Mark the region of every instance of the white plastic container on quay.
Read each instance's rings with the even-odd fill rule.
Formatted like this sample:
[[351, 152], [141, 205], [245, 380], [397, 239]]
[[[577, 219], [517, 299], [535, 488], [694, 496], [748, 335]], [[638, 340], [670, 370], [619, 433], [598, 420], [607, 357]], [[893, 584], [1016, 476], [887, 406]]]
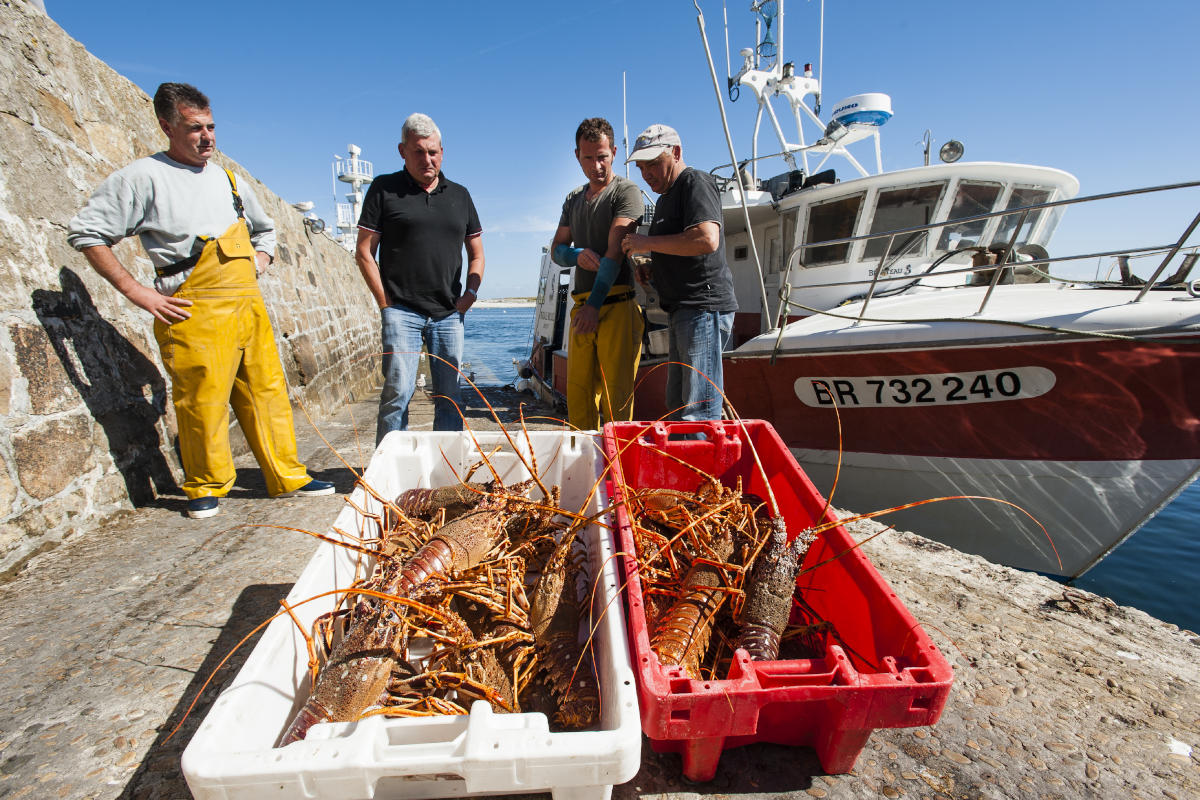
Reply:
[[[589, 575], [601, 577], [592, 605], [603, 717], [597, 731], [550, 732], [548, 718], [542, 713], [499, 714], [483, 702], [475, 702], [469, 715], [416, 718], [370, 717], [356, 722], [315, 725], [304, 740], [279, 748], [276, 743], [309, 692], [306, 645], [295, 624], [285, 616], [272, 621], [234, 680], [216, 701], [183, 754], [182, 770], [197, 800], [236, 800], [267, 797], [318, 798], [325, 800], [456, 797], [506, 793], [552, 792], [555, 800], [608, 800], [613, 785], [630, 780], [640, 767], [641, 729], [611, 535], [605, 528], [593, 524], [580, 534], [587, 547]], [[453, 484], [472, 464], [485, 452], [507, 485], [530, 476], [502, 432], [475, 433], [478, 448], [467, 433], [396, 433], [388, 435], [375, 452], [363, 479], [380, 497], [395, 498], [403, 489]], [[577, 433], [535, 432], [512, 435], [518, 451], [528, 458], [531, 448], [544, 484], [562, 486], [562, 506], [576, 511], [593, 488], [604, 462], [600, 438]], [[332, 589], [347, 586], [355, 578], [356, 554], [323, 542], [286, 598], [293, 605]], [[359, 487], [334, 523], [333, 530], [355, 535], [373, 526], [368, 516], [379, 512], [382, 504]], [[334, 596], [296, 605], [294, 612], [306, 629], [317, 616], [334, 608]], [[592, 497], [585, 515], [601, 511], [603, 486]]]

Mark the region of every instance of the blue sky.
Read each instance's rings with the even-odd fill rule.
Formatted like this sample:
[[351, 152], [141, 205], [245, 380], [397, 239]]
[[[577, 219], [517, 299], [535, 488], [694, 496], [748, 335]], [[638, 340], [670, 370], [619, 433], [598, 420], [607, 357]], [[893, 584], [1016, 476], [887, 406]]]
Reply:
[[[691, 0], [594, 0], [588, 3], [550, 2], [244, 2], [169, 3], [127, 0], [117, 3], [45, 0], [49, 16], [94, 54], [151, 94], [161, 81], [189, 81], [210, 95], [218, 128], [218, 146], [288, 201], [314, 200], [320, 217], [334, 219], [330, 164], [353, 141], [380, 174], [403, 168], [396, 146], [402, 121], [413, 110], [431, 114], [443, 130], [446, 175], [470, 188], [484, 225], [487, 265], [483, 297], [534, 294], [540, 248], [550, 240], [564, 194], [583, 180], [572, 154], [574, 128], [584, 116], [607, 116], [621, 134], [622, 74], [626, 75], [629, 137], [654, 121], [679, 129], [687, 163], [706, 169], [729, 160]], [[882, 130], [885, 170], [922, 164], [921, 137], [930, 128], [935, 148], [951, 137], [965, 142], [967, 160], [1010, 161], [1059, 167], [1078, 176], [1083, 194], [1198, 179], [1197, 133], [1199, 64], [1193, 42], [1200, 6], [1187, 0], [1128, 2], [1112, 0], [826, 0], [823, 120], [835, 101], [855, 93], [878, 91], [890, 94], [896, 115]], [[1173, 241], [1200, 207], [1200, 192], [1173, 199], [1067, 215], [1051, 250], [1087, 251]], [[818, 0], [785, 2], [785, 58], [800, 64], [818, 61]], [[754, 106], [745, 91], [740, 101], [725, 104], [739, 156], [748, 153]], [[748, 0], [727, 2], [735, 71], [738, 49], [752, 44], [753, 24]], [[721, 2], [701, 2], [720, 78], [726, 74]]]

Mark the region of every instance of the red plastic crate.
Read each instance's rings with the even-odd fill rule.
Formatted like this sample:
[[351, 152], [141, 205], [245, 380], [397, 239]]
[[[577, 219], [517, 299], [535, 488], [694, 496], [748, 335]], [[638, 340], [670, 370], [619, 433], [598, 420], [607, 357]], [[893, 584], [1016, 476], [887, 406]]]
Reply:
[[[813, 747], [826, 773], [849, 772], [874, 728], [924, 726], [938, 721], [954, 676], [950, 665], [866, 557], [841, 525], [822, 532], [809, 550], [798, 583], [804, 598], [822, 619], [832, 623], [845, 647], [826, 636], [824, 655], [819, 658], [754, 662], [738, 649], [725, 679], [700, 681], [689, 678], [680, 667], [662, 666], [650, 647], [632, 534], [621, 487], [696, 490], [702, 478], [672, 457], [701, 469], [731, 487], [741, 476], [745, 492], [767, 498], [764, 472], [792, 535], [813, 525], [826, 503], [768, 422], [749, 420], [738, 422], [615, 423], [604, 426], [605, 451], [612, 470], [612, 488], [626, 577], [628, 627], [644, 732], [658, 752], [680, 752], [685, 776], [697, 782], [713, 779], [722, 750], [756, 742]], [[704, 433], [704, 440], [676, 440], [671, 434]], [[809, 572], [803, 570], [830, 559], [834, 560]], [[829, 511], [820, 521], [837, 521]]]

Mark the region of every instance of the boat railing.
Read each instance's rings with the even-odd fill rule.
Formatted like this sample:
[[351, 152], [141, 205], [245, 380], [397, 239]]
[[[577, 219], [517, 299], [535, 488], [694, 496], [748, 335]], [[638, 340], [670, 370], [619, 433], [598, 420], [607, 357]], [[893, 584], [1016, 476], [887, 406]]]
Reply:
[[[1101, 200], [1200, 187], [1200, 181], [1186, 182], [1105, 193], [1053, 201], [952, 219], [887, 231], [799, 244], [790, 251], [787, 258], [788, 273], [794, 260], [803, 265], [803, 252], [817, 248], [851, 244], [861, 241], [887, 239], [887, 244], [870, 279], [805, 285], [805, 289], [858, 285], [867, 285], [858, 320], [865, 317], [870, 300], [876, 295], [878, 284], [902, 281], [913, 282], [927, 275], [932, 269], [914, 279], [913, 275], [887, 275], [888, 265], [903, 256], [907, 246], [899, 253], [892, 253], [892, 247], [898, 237], [912, 236], [908, 244], [920, 238], [915, 235], [946, 227], [1010, 216], [1020, 215], [1006, 244], [993, 242], [991, 246], [1000, 248], [999, 262], [950, 270], [938, 270], [938, 276], [973, 273], [989, 275], [988, 287], [977, 314], [985, 310], [996, 285], [1002, 280], [1006, 269], [1016, 266], [1034, 268], [1060, 262], [1097, 258], [1142, 255], [1162, 253], [1166, 254], [1150, 278], [1145, 281], [1134, 302], [1140, 301], [1157, 282], [1171, 261], [1186, 244], [1190, 236], [1200, 224], [1200, 212], [1196, 215], [1175, 242], [1139, 248], [1051, 258], [1047, 253], [1017, 262], [1013, 260], [1020, 249], [1016, 241], [1031, 213]], [[950, 257], [980, 250], [976, 245], [971, 247], [949, 251], [933, 263], [938, 264]], [[1170, 282], [1178, 282], [1176, 272]]]
[[[783, 158], [796, 152], [803, 148], [799, 145], [794, 145], [784, 150], [771, 154], [751, 156], [741, 160], [736, 164], [728, 163], [714, 166], [708, 171], [715, 178], [724, 183], [735, 183], [738, 179], [738, 174], [741, 170], [750, 165], [755, 165], [759, 162], [777, 158]], [[727, 176], [721, 174], [721, 170], [731, 170], [731, 174]]]

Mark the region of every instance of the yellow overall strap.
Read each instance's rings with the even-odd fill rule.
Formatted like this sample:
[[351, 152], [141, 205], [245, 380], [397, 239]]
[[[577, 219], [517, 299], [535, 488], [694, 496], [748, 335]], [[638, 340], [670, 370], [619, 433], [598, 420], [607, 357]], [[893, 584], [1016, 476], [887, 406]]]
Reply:
[[239, 219], [244, 219], [244, 204], [237, 190], [236, 179], [231, 170], [224, 168], [231, 186], [235, 210]]
[[[156, 268], [156, 274], [160, 277], [167, 277], [175, 275], [194, 267], [198, 261], [204, 247], [217, 238], [197, 235], [194, 241], [201, 243], [201, 248], [198, 252], [193, 244], [193, 253], [190, 257], [177, 262]], [[244, 212], [244, 203], [237, 190], [236, 179], [231, 170], [223, 168], [230, 182], [234, 208], [237, 214], [238, 220], [245, 221]], [[248, 233], [248, 223], [246, 227]]]

